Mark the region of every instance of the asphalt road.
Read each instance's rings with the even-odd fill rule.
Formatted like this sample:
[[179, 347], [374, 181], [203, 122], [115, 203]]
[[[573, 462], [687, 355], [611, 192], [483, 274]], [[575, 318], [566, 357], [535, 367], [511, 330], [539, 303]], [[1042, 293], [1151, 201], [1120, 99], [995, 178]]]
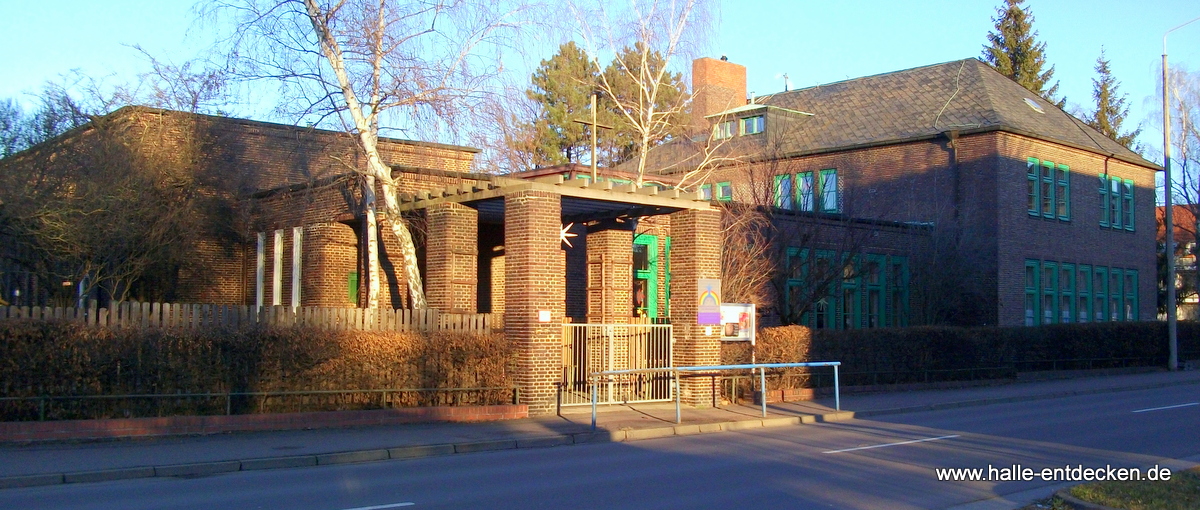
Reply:
[[50, 486], [0, 491], [0, 508], [157, 509], [261, 508], [265, 509], [380, 510], [391, 508], [862, 508], [944, 508], [1054, 486], [1057, 482], [938, 482], [934, 468], [1023, 466], [1035, 469], [1068, 465], [1130, 467], [1152, 466], [1166, 459], [1200, 458], [1200, 397], [1194, 384], [1171, 388], [1084, 396], [888, 416], [869, 420], [615, 443], [485, 453], [377, 463], [235, 473], [187, 479], [153, 478], [103, 483]]

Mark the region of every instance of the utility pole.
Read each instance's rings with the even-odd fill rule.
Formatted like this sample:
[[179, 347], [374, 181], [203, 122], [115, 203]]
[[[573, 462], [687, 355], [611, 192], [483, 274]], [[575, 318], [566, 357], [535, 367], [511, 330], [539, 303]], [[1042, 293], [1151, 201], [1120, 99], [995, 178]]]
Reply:
[[1164, 143], [1164, 248], [1167, 272], [1165, 280], [1169, 351], [1168, 369], [1174, 371], [1178, 369], [1177, 317], [1176, 302], [1176, 273], [1174, 251], [1174, 233], [1171, 164], [1169, 81], [1167, 46], [1167, 37], [1170, 33], [1194, 22], [1200, 21], [1198, 17], [1175, 27], [1164, 33], [1163, 40], [1162, 68], [1163, 78], [1163, 121]]
[[613, 127], [605, 125], [598, 124], [597, 119], [597, 102], [598, 92], [594, 92], [591, 96], [591, 113], [592, 117], [590, 122], [576, 119], [575, 122], [585, 125], [591, 126], [591, 178], [593, 183], [597, 182], [597, 129], [608, 129], [612, 131]]

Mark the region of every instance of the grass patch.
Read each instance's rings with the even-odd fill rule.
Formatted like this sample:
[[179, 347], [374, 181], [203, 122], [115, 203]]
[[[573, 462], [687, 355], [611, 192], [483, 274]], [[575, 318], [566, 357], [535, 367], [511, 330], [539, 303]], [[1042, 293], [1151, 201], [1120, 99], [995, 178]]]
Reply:
[[1070, 489], [1071, 495], [1082, 500], [1110, 507], [1131, 510], [1184, 510], [1200, 508], [1200, 468], [1193, 468], [1186, 471], [1172, 473], [1170, 481], [1111, 481], [1091, 483], [1075, 486]]

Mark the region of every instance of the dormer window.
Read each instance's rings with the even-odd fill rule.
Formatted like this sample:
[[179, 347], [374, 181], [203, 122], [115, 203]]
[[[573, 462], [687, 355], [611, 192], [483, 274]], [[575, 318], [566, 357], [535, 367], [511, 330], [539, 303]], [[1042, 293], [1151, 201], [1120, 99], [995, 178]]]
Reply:
[[735, 121], [730, 121], [718, 122], [713, 129], [713, 139], [720, 140], [732, 138], [735, 134]]
[[757, 134], [764, 131], [765, 123], [764, 116], [759, 115], [757, 116], [749, 117], [741, 119], [741, 135], [747, 135]]

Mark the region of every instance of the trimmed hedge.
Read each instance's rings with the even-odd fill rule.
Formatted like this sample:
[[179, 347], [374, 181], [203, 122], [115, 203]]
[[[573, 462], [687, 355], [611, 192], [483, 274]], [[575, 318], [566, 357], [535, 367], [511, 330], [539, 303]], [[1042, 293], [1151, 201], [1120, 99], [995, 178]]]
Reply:
[[[1168, 354], [1165, 322], [1111, 322], [1105, 323], [1051, 325], [1039, 327], [923, 327], [859, 330], [810, 330], [800, 325], [761, 329], [758, 336], [758, 362], [842, 361], [843, 385], [886, 384], [1009, 377], [1024, 371], [1106, 368], [1133, 366], [1165, 366]], [[1181, 360], [1200, 358], [1200, 323], [1179, 321], [1178, 337]], [[723, 344], [722, 363], [749, 363], [749, 346], [741, 343]], [[787, 374], [804, 374], [806, 370], [798, 369]]]
[[[320, 330], [308, 328], [277, 328], [197, 331], [183, 330], [83, 328], [69, 322], [33, 320], [0, 320], [0, 395], [7, 397], [253, 392], [422, 388], [471, 388], [512, 386], [510, 371], [512, 352], [504, 336], [441, 332], [426, 336], [413, 333]], [[512, 401], [510, 390], [458, 395], [452, 392], [391, 394], [385, 402], [380, 394], [354, 394], [236, 399], [228, 404], [235, 413], [305, 410], [358, 409], [411, 405], [441, 405], [458, 403], [502, 403]], [[180, 399], [123, 399], [119, 401], [55, 402], [47, 411], [47, 419], [87, 418], [187, 414], [225, 414], [227, 404], [224, 397]], [[0, 420], [37, 419], [39, 411], [33, 402], [0, 404]]]

